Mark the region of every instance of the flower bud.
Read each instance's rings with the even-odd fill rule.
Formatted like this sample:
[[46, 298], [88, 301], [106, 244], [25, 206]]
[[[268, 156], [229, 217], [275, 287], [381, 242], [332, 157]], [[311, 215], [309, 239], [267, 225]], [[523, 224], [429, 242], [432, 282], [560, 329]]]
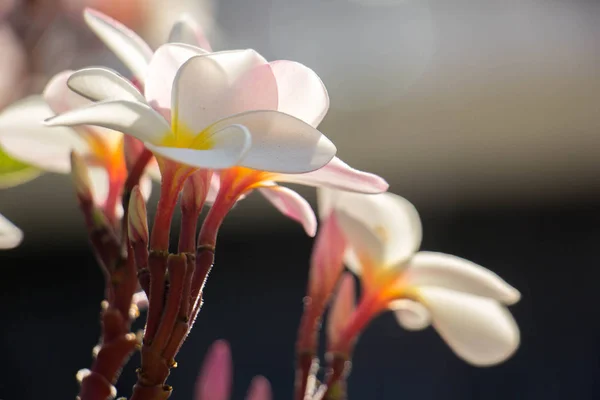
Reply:
[[132, 192], [129, 204], [128, 215], [128, 227], [129, 237], [132, 243], [140, 242], [144, 243], [148, 243], [148, 237], [149, 239], [147, 216], [145, 201], [140, 189], [137, 185]]
[[71, 174], [77, 195], [81, 200], [92, 201], [93, 197], [91, 189], [91, 182], [89, 177], [88, 168], [83, 159], [80, 155], [73, 151], [71, 153]]
[[210, 187], [212, 175], [212, 170], [206, 169], [200, 169], [189, 176], [184, 185], [182, 193], [181, 202], [182, 208], [192, 211], [200, 212], [205, 202]]

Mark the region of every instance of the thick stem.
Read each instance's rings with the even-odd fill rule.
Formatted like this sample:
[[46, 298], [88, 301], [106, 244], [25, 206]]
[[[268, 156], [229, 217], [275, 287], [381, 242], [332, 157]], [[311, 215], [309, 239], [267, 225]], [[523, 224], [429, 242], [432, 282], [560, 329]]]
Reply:
[[328, 374], [325, 385], [326, 389], [322, 397], [319, 397], [323, 400], [347, 400], [346, 383], [350, 370], [351, 363], [348, 360], [345, 355], [335, 354], [331, 357], [329, 364], [330, 365]]
[[160, 252], [152, 251], [149, 257], [150, 287], [149, 305], [148, 310], [146, 326], [144, 334], [144, 344], [151, 344], [159, 324], [164, 305], [165, 283], [165, 275], [167, 267], [167, 262], [168, 254], [165, 252]]

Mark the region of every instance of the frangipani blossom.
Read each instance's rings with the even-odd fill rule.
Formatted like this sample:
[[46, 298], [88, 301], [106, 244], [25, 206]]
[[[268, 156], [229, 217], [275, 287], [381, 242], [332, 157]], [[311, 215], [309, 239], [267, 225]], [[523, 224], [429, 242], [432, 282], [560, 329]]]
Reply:
[[376, 314], [388, 308], [394, 310], [399, 323], [404, 327], [411, 330], [423, 329], [431, 324], [457, 355], [471, 364], [481, 366], [497, 364], [509, 358], [517, 349], [520, 341], [519, 329], [506, 307], [519, 301], [520, 293], [494, 273], [478, 265], [458, 257], [440, 253], [418, 252], [421, 241], [421, 223], [417, 212], [413, 205], [401, 197], [388, 193], [376, 195], [361, 195], [339, 192], [321, 192], [321, 213], [325, 215], [334, 212], [349, 244], [346, 256], [346, 265], [360, 276], [363, 287], [363, 294], [356, 310], [331, 350], [347, 351], [361, 329]]
[[[70, 155], [72, 150], [83, 157], [90, 168], [91, 188], [96, 202], [107, 209], [109, 213], [121, 214], [122, 210], [119, 202], [120, 191], [127, 174], [124, 156], [123, 137], [121, 133], [97, 127], [83, 126], [74, 129], [62, 127], [46, 127], [41, 123], [46, 119], [56, 114], [89, 104], [88, 100], [69, 90], [67, 82], [73, 71], [64, 71], [53, 77], [47, 85], [42, 95], [34, 95], [21, 100], [4, 110], [0, 115], [0, 146], [12, 157], [45, 171], [60, 173], [70, 173]], [[145, 175], [140, 182], [146, 197], [151, 189], [151, 182]]]
[[[85, 17], [89, 26], [123, 62], [133, 73], [137, 80], [148, 86], [146, 93], [147, 99], [168, 117], [173, 88], [171, 84], [181, 66], [193, 56], [210, 54], [212, 49], [201, 28], [188, 16], [183, 16], [173, 27], [168, 41], [174, 44], [161, 47], [154, 56], [149, 46], [136, 34], [119, 23], [95, 11], [87, 10]], [[238, 83], [229, 85], [236, 90], [228, 95], [235, 96], [234, 109], [252, 106], [287, 114], [286, 119], [292, 121], [294, 117], [316, 129], [328, 111], [329, 99], [325, 86], [315, 72], [300, 63], [284, 60], [268, 62], [247, 50], [213, 53], [216, 60], [243, 56], [255, 68], [244, 71], [238, 68]], [[282, 213], [301, 223], [308, 234], [314, 236], [317, 224], [312, 209], [305, 199], [290, 189], [278, 186], [275, 182], [288, 182], [368, 193], [378, 193], [387, 190], [388, 184], [380, 177], [353, 169], [336, 156], [322, 168], [302, 174], [273, 173], [274, 169], [250, 164], [246, 155], [246, 163], [241, 164], [252, 168], [237, 168], [221, 172], [222, 179], [227, 187], [227, 198], [240, 198], [256, 188]], [[216, 65], [206, 60], [202, 65], [206, 70], [207, 77], [198, 89], [211, 94], [217, 91], [220, 81], [226, 81], [222, 74], [215, 71], [212, 76], [207, 75]], [[211, 97], [209, 106], [222, 104], [227, 97], [220, 96], [216, 99]], [[215, 200], [218, 185], [214, 185], [207, 201]], [[287, 154], [280, 153], [280, 159], [285, 162], [293, 161]], [[256, 141], [253, 130], [249, 129], [253, 136], [253, 147]], [[261, 93], [258, 100], [255, 92]]]
[[23, 236], [23, 232], [10, 221], [0, 214], [0, 250], [11, 249], [16, 247], [22, 242]]
[[[229, 346], [226, 341], [219, 340], [214, 343], [209, 350], [207, 355], [204, 360], [200, 373], [196, 381], [195, 395], [194, 400], [229, 400], [231, 393], [232, 369], [231, 351]], [[252, 381], [246, 396], [246, 400], [271, 400], [272, 396], [269, 381], [261, 376], [257, 376]]]

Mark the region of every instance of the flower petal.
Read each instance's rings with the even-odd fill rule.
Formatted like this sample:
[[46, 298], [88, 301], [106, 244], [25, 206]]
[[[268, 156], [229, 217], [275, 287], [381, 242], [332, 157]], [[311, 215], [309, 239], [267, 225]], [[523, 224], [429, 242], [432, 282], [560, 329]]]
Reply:
[[146, 147], [154, 153], [178, 162], [191, 166], [200, 168], [221, 169], [231, 167], [238, 164], [248, 150], [251, 144], [251, 136], [245, 127], [238, 125], [231, 125], [215, 131], [210, 138], [213, 143], [213, 147], [208, 150], [199, 150], [184, 148], [157, 146], [149, 143], [145, 143]]
[[42, 125], [45, 119], [54, 115], [54, 113], [40, 95], [28, 97], [11, 105], [0, 114], [0, 145], [11, 157], [48, 171], [62, 173], [68, 173], [70, 169], [70, 154], [72, 150], [85, 154], [88, 150], [88, 144], [70, 128], [57, 127], [52, 128]]
[[328, 163], [334, 157], [336, 150], [335, 145], [323, 134], [311, 126], [292, 116], [275, 111], [252, 111], [231, 116], [222, 120], [214, 125], [218, 127], [234, 124], [246, 125], [252, 136], [252, 146], [240, 165], [253, 169], [283, 173], [300, 173], [313, 171]]
[[149, 46], [139, 36], [119, 22], [97, 11], [87, 8], [84, 13], [84, 19], [87, 24], [105, 44], [132, 72], [142, 83], [145, 77], [146, 70], [153, 53]]
[[145, 103], [145, 97], [127, 80], [115, 71], [105, 68], [92, 67], [75, 71], [68, 77], [67, 84], [71, 90], [88, 99], [93, 101], [116, 100], [122, 100], [135, 101]]
[[22, 242], [23, 236], [23, 232], [6, 218], [0, 214], [0, 249], [11, 249], [16, 247]]
[[315, 236], [317, 228], [317, 222], [316, 217], [309, 203], [301, 196], [296, 192], [288, 188], [276, 185], [261, 187], [258, 191], [268, 199], [281, 213], [295, 221], [299, 222], [303, 227], [306, 233], [311, 237]]
[[329, 216], [335, 216], [343, 233], [348, 245], [352, 251], [352, 261], [348, 262], [346, 254], [345, 262], [350, 269], [359, 276], [364, 268], [382, 268], [385, 264], [383, 256], [385, 251], [385, 243], [371, 230], [360, 220], [348, 213], [342, 210], [336, 210]]
[[[382, 253], [377, 256], [379, 267], [392, 267], [403, 263], [410, 259], [420, 246], [422, 235], [422, 229], [420, 219], [417, 211], [413, 205], [405, 199], [392, 193], [370, 194], [363, 194], [319, 189], [320, 215], [325, 217], [331, 208], [344, 212], [351, 216], [360, 224], [379, 242], [377, 246]], [[355, 272], [359, 273], [359, 267], [354, 256], [349, 252], [345, 263]], [[349, 244], [353, 250], [357, 245], [352, 240]]]
[[209, 52], [213, 52], [208, 40], [202, 28], [194, 20], [189, 14], [183, 14], [180, 18], [173, 26], [169, 35], [168, 42], [175, 43], [184, 43], [199, 47]]
[[232, 370], [231, 352], [228, 343], [220, 340], [213, 343], [205, 357], [200, 373], [196, 381], [195, 390], [195, 400], [229, 400], [231, 390]]
[[87, 106], [91, 104], [89, 100], [70, 90], [67, 83], [69, 78], [73, 73], [70, 69], [59, 73], [52, 77], [44, 89], [43, 96], [45, 100], [54, 113], [58, 114], [66, 112], [76, 108]]
[[433, 252], [418, 252], [410, 261], [404, 275], [403, 284], [414, 286], [432, 286], [441, 287], [491, 298], [509, 305], [514, 304], [520, 300], [520, 292], [510, 285], [492, 271], [462, 258], [446, 254]]
[[374, 174], [354, 169], [337, 157], [334, 157], [330, 162], [321, 168], [312, 172], [301, 174], [279, 174], [275, 180], [279, 182], [286, 182], [297, 183], [310, 186], [322, 187], [362, 193], [370, 193], [374, 194], [384, 192], [388, 189], [388, 183], [382, 178]]
[[162, 46], [158, 48], [152, 57], [148, 66], [145, 80], [144, 93], [146, 99], [152, 107], [159, 110], [163, 113], [167, 110], [170, 110], [174, 80], [178, 70], [190, 58], [198, 55], [207, 54], [204, 50], [189, 45], [170, 43]]
[[271, 386], [268, 380], [262, 376], [255, 376], [250, 385], [246, 398], [246, 400], [271, 400], [272, 398]]
[[430, 313], [426, 307], [419, 303], [409, 299], [402, 299], [391, 302], [389, 308], [393, 310], [398, 323], [405, 329], [413, 331], [422, 330], [428, 327], [431, 323], [431, 317]]
[[437, 287], [420, 287], [418, 293], [423, 303], [431, 311], [433, 325], [441, 336], [458, 356], [471, 364], [478, 366], [488, 366], [500, 363], [509, 358], [518, 348], [520, 341], [520, 335], [518, 327], [510, 312], [502, 305], [495, 300], [478, 296]]
[[300, 63], [284, 60], [278, 60], [270, 63], [277, 82], [278, 92], [278, 111], [289, 114], [306, 122], [312, 126], [317, 127], [323, 119], [327, 112], [329, 107], [329, 99], [327, 91], [322, 81], [314, 71]]
[[192, 57], [181, 66], [175, 78], [171, 111], [177, 114], [177, 118], [173, 118], [172, 124], [176, 132], [176, 124], [181, 124], [193, 132], [198, 132], [215, 122], [232, 115], [251, 110], [277, 110], [277, 87], [275, 79], [270, 67], [264, 58], [253, 50], [239, 50]]
[[353, 275], [349, 273], [344, 273], [341, 277], [334, 300], [328, 315], [327, 326], [327, 332], [329, 347], [335, 347], [339, 339], [340, 334], [344, 329], [349, 321], [351, 316], [355, 309], [356, 296], [355, 283]]
[[318, 234], [314, 242], [309, 271], [308, 295], [314, 299], [327, 299], [333, 291], [341, 273], [344, 268], [344, 253], [346, 246], [345, 239], [334, 213], [327, 218], [321, 221]]
[[87, 107], [76, 109], [54, 117], [50, 118], [45, 121], [46, 126], [66, 126], [93, 125], [120, 131], [133, 136], [145, 142], [157, 143], [161, 143], [167, 135], [172, 135], [169, 124], [158, 113], [145, 104], [121, 100], [111, 101], [94, 103]]

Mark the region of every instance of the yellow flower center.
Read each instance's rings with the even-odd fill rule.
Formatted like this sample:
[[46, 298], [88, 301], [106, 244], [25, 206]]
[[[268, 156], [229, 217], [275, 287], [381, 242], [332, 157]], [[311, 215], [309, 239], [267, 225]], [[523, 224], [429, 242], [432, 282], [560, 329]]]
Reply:
[[210, 149], [214, 146], [214, 142], [211, 138], [212, 134], [210, 127], [198, 133], [194, 132], [179, 120], [176, 125], [173, 126], [173, 135], [166, 135], [164, 139], [162, 140], [161, 145], [167, 147], [184, 148], [198, 150], [206, 150]]

